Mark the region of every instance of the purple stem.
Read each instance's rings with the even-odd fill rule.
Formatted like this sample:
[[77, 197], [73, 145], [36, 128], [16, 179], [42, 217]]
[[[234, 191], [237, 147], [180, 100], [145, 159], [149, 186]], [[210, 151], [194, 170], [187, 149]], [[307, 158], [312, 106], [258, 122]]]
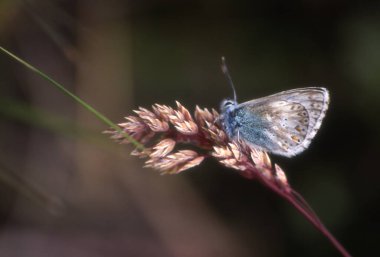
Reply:
[[[328, 230], [319, 219], [315, 213], [306, 206], [303, 205], [307, 204], [303, 198], [301, 203], [290, 193], [285, 191], [276, 184], [276, 182], [268, 180], [268, 179], [262, 176], [260, 172], [254, 172], [259, 175], [257, 177], [263, 184], [271, 189], [284, 199], [286, 200], [296, 208], [309, 222], [323, 234], [344, 257], [352, 257], [349, 253], [340, 243]], [[303, 202], [306, 204], [302, 205], [302, 203]]]

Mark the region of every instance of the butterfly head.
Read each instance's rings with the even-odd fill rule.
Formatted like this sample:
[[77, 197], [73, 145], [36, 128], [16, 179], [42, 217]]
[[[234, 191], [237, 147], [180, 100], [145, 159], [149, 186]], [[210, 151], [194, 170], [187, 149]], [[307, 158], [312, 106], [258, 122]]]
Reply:
[[222, 114], [232, 110], [237, 106], [237, 102], [235, 100], [231, 99], [226, 99], [222, 101], [220, 105], [220, 110]]

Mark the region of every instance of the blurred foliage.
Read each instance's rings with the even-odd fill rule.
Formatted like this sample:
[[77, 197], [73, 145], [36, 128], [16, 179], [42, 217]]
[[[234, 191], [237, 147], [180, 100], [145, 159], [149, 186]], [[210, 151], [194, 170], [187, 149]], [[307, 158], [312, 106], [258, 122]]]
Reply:
[[[220, 57], [225, 55], [236, 86], [239, 102], [297, 87], [324, 85], [331, 91], [331, 104], [323, 126], [308, 151], [292, 159], [272, 157], [286, 171], [291, 184], [304, 196], [334, 234], [354, 256], [376, 256], [379, 237], [379, 174], [377, 164], [380, 120], [376, 116], [380, 109], [380, 3], [376, 1], [210, 1], [181, 1], [167, 0], [149, 1], [27, 0], [21, 1], [1, 0], [0, 5], [0, 44], [43, 70], [117, 123], [138, 106], [148, 107], [154, 103], [171, 104], [178, 100], [191, 110], [196, 105], [217, 108], [222, 99], [232, 94], [220, 70]], [[6, 256], [223, 256], [338, 256], [327, 241], [291, 208], [257, 183], [245, 180], [211, 160], [197, 168], [177, 176], [161, 176], [149, 170], [140, 170], [142, 163], [127, 156], [130, 148], [104, 144], [92, 131], [100, 132], [107, 128], [40, 78], [1, 54], [0, 59], [0, 144], [2, 162], [27, 184], [37, 185], [47, 196], [58, 197], [65, 203], [65, 213], [53, 215], [25, 196], [25, 190], [6, 190], [15, 187], [2, 176], [1, 221], [0, 254]]]

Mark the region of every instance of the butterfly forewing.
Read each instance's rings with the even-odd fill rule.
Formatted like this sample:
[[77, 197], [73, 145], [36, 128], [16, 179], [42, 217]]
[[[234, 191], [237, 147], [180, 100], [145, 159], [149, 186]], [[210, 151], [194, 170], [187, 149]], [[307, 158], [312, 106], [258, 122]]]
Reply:
[[[323, 118], [328, 107], [329, 97], [328, 91], [323, 88], [301, 88], [282, 92], [272, 95], [243, 103], [236, 107], [236, 111], [247, 115], [240, 122], [239, 135], [248, 143], [269, 152], [290, 157], [295, 155], [301, 152], [308, 147], [320, 126]], [[256, 132], [257, 137], [251, 137]]]

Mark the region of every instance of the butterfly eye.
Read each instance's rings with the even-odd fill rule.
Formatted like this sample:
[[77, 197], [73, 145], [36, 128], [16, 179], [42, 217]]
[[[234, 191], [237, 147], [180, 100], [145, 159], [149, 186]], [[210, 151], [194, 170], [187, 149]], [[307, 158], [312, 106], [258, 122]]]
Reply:
[[226, 110], [232, 106], [233, 106], [237, 103], [236, 102], [230, 99], [225, 99], [227, 100], [223, 100], [220, 106], [220, 108], [222, 111]]

